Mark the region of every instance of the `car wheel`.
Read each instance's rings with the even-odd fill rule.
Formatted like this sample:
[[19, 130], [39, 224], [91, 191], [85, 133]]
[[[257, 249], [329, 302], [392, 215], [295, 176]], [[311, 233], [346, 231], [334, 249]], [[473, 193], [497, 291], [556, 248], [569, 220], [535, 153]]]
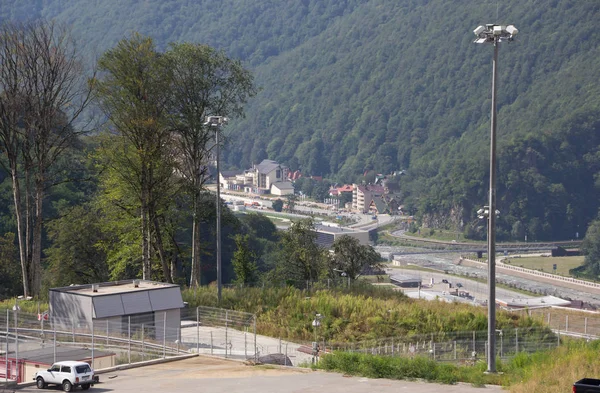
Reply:
[[69, 380], [65, 380], [62, 385], [63, 390], [66, 392], [70, 392], [72, 390], [73, 386]]
[[47, 385], [42, 377], [38, 377], [36, 380], [36, 385], [38, 389], [42, 389], [46, 388]]
[[88, 390], [90, 388], [90, 384], [85, 384], [81, 385], [83, 390]]

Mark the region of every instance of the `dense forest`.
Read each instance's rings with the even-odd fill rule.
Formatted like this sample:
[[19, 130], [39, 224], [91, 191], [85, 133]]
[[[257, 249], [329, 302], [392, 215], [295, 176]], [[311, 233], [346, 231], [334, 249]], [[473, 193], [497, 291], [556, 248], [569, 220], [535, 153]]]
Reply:
[[[135, 32], [152, 38], [158, 51], [168, 51], [170, 42], [205, 44], [240, 62], [253, 74], [257, 92], [244, 107], [245, 116], [234, 118], [228, 126], [223, 160], [229, 168], [245, 168], [267, 157], [310, 175], [324, 176], [332, 182], [361, 182], [375, 174], [403, 173], [391, 180], [402, 197], [405, 210], [420, 218], [425, 225], [456, 229], [475, 239], [485, 235], [474, 211], [487, 202], [492, 47], [473, 44], [473, 28], [484, 23], [512, 23], [520, 29], [516, 41], [501, 45], [498, 78], [498, 208], [501, 212], [498, 234], [500, 240], [541, 240], [582, 238], [591, 220], [598, 215], [600, 178], [600, 69], [595, 66], [600, 55], [596, 22], [600, 13], [600, 4], [595, 0], [530, 1], [462, 0], [453, 2], [417, 0], [350, 0], [331, 2], [323, 0], [238, 0], [210, 1], [174, 0], [65, 2], [58, 0], [31, 2], [0, 0], [0, 22], [26, 21], [41, 18], [67, 24], [91, 75], [102, 55]], [[61, 219], [60, 211], [89, 201], [98, 183], [69, 185], [56, 178], [57, 185], [44, 201], [48, 219]], [[15, 233], [8, 171], [0, 171], [0, 233]], [[65, 160], [62, 175], [94, 165], [95, 156]], [[41, 241], [51, 245], [51, 225], [46, 226]], [[102, 143], [90, 136], [80, 142], [87, 147]]]
[[246, 116], [228, 125], [229, 141], [223, 158], [231, 168], [245, 168], [267, 157], [310, 175], [324, 176], [336, 182], [361, 182], [367, 172], [387, 174], [404, 169], [401, 187], [407, 208], [429, 225], [440, 225], [467, 231], [478, 207], [486, 202], [492, 47], [473, 44], [473, 28], [482, 23], [512, 23], [521, 30], [516, 42], [502, 45], [500, 52], [498, 107], [499, 183], [500, 237], [508, 239], [527, 231], [531, 240], [566, 239], [583, 232], [597, 211], [598, 129], [600, 100], [599, 69], [593, 66], [599, 54], [596, 24], [600, 6], [596, 1], [485, 1], [465, 0], [453, 2], [415, 0], [277, 1], [195, 1], [187, 0], [66, 3], [61, 1], [23, 2], [2, 0], [1, 20], [21, 20], [38, 17], [59, 20], [71, 25], [78, 38], [79, 45], [90, 62], [133, 31], [153, 37], [159, 49], [171, 42], [195, 42], [210, 45], [243, 62], [255, 75], [260, 92], [246, 107]]

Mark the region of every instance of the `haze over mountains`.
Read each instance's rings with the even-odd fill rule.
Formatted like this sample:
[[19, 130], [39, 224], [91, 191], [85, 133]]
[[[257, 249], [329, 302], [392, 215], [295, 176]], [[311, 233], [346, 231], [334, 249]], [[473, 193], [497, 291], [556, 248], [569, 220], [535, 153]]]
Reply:
[[474, 27], [487, 23], [515, 24], [520, 32], [515, 42], [501, 45], [498, 80], [499, 208], [502, 212], [500, 237], [516, 237], [524, 227], [532, 239], [571, 238], [577, 229], [580, 233], [598, 212], [600, 179], [600, 96], [599, 37], [600, 3], [595, 0], [457, 0], [452, 2], [439, 0], [247, 0], [47, 1], [0, 0], [0, 17], [3, 21], [42, 17], [70, 24], [81, 48], [90, 62], [134, 31], [153, 37], [161, 49], [174, 40], [207, 43], [244, 62], [254, 73], [261, 92], [247, 105], [246, 118], [233, 121], [228, 128], [230, 141], [223, 157], [229, 167], [245, 168], [267, 157], [309, 174], [324, 176], [342, 182], [361, 181], [365, 172], [388, 174], [403, 169], [407, 174], [397, 180], [408, 209], [442, 225], [466, 230], [478, 207], [487, 201], [492, 46], [472, 44]]

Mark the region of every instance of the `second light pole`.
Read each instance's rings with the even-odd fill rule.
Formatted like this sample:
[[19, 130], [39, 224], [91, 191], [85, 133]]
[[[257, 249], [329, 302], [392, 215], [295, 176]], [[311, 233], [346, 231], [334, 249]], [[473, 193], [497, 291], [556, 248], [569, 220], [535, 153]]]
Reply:
[[495, 348], [495, 317], [496, 309], [495, 304], [496, 300], [495, 289], [495, 221], [496, 215], [492, 213], [496, 212], [496, 190], [495, 186], [496, 180], [496, 104], [498, 51], [500, 42], [505, 41], [512, 41], [518, 30], [512, 25], [504, 26], [506, 25], [487, 24], [484, 26], [479, 26], [473, 31], [477, 38], [474, 42], [479, 44], [488, 43], [494, 45], [492, 85], [491, 131], [490, 142], [490, 170], [489, 207], [488, 222], [488, 330], [487, 373], [496, 373]]
[[218, 303], [220, 304], [221, 299], [222, 285], [221, 247], [221, 214], [220, 191], [220, 149], [219, 134], [223, 125], [227, 124], [228, 118], [221, 116], [207, 116], [204, 125], [215, 128], [216, 165], [216, 178], [217, 182], [216, 197], [216, 252], [217, 274], [217, 293]]

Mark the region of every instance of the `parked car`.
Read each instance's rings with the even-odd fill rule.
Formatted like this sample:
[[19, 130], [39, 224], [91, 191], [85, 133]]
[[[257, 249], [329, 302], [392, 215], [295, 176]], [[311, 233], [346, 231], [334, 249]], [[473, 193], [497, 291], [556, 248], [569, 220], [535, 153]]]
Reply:
[[573, 384], [572, 393], [591, 393], [596, 392], [600, 393], [600, 379], [584, 378]]
[[461, 288], [464, 286], [460, 283], [457, 283], [456, 286], [457, 288]]
[[99, 378], [94, 373], [94, 372], [88, 363], [77, 361], [61, 361], [53, 364], [49, 369], [36, 372], [33, 379], [36, 383], [37, 389], [45, 389], [49, 384], [60, 385], [64, 391], [69, 392], [76, 386], [80, 386], [85, 390], [89, 389], [90, 387], [99, 382]]
[[447, 284], [450, 282], [446, 279], [442, 279], [442, 281], [440, 282]]

